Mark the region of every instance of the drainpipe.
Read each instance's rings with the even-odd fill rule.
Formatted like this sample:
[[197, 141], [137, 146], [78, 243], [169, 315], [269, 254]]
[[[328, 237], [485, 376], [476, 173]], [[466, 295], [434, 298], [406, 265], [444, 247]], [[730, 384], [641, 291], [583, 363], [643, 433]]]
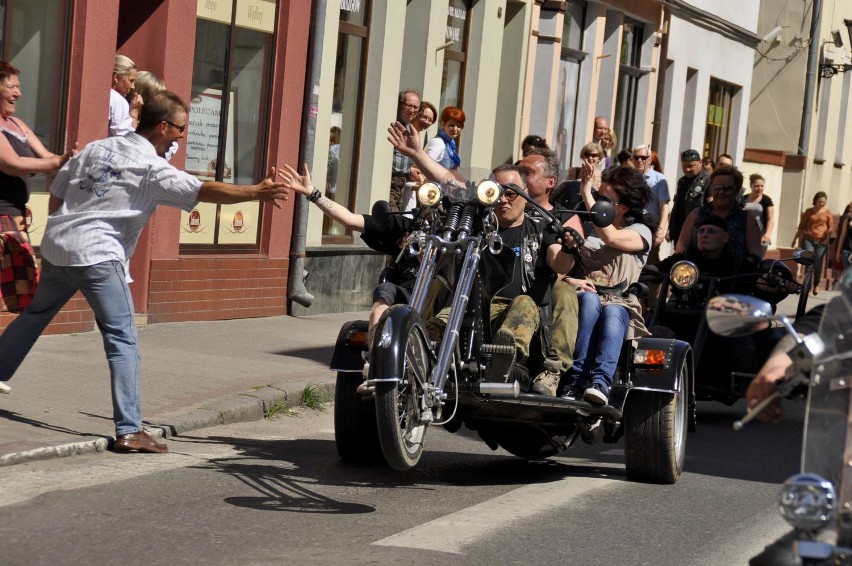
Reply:
[[[319, 86], [321, 75], [322, 51], [325, 21], [327, 9], [327, 0], [315, 0], [312, 13], [310, 49], [310, 66], [307, 79], [302, 122], [304, 126], [300, 143], [300, 154], [297, 168], [301, 169], [303, 163], [313, 163], [313, 158], [316, 130], [316, 115], [318, 106]], [[314, 296], [306, 290], [305, 279], [308, 274], [305, 268], [307, 223], [309, 214], [309, 203], [304, 195], [299, 195], [294, 213], [294, 225], [291, 245], [287, 295], [289, 300], [293, 301], [306, 308], [311, 306]]]
[[659, 51], [656, 92], [655, 97], [655, 105], [651, 143], [652, 149], [659, 152], [659, 142], [661, 134], [661, 126], [663, 118], [663, 104], [665, 93], [665, 86], [667, 70], [667, 60], [671, 17], [669, 5], [662, 4], [664, 27]]
[[815, 96], [815, 87], [817, 79], [817, 71], [820, 42], [821, 12], [822, 0], [814, 0], [812, 8], [812, 18], [810, 30], [810, 41], [807, 64], [805, 94], [798, 149], [798, 156], [805, 156], [808, 154], [812, 112]]

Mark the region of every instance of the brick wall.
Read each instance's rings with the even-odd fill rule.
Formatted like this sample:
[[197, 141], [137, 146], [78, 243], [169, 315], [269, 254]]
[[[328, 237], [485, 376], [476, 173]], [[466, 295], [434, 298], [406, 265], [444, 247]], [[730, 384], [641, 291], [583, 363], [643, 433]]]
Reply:
[[152, 260], [151, 265], [148, 311], [148, 323], [218, 320], [284, 315], [286, 311], [286, 294], [288, 259], [269, 259], [256, 256], [237, 257], [205, 256], [194, 256], [170, 260]]
[[[77, 293], [56, 316], [52, 322], [47, 328], [43, 334], [65, 334], [87, 332], [94, 330], [96, 328], [94, 319], [94, 315], [85, 299], [80, 293]], [[0, 312], [0, 331], [4, 330], [16, 315]]]

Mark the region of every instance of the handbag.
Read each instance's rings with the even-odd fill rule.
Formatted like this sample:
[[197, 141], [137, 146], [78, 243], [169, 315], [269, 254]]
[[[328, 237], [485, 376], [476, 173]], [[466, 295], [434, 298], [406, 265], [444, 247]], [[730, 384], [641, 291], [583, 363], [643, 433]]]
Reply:
[[38, 281], [38, 275], [33, 248], [27, 237], [26, 239], [13, 220], [14, 229], [10, 231], [0, 231], [0, 310], [12, 313], [19, 313], [27, 307], [34, 297]]

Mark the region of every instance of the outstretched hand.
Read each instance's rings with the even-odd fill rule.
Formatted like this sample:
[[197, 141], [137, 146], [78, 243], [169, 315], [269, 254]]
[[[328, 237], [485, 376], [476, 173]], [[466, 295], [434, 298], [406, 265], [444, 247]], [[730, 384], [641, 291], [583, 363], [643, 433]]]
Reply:
[[75, 156], [78, 152], [78, 143], [75, 141], [72, 145], [64, 154], [60, 156], [59, 165], [59, 169], [70, 159]]
[[286, 186], [303, 195], [308, 196], [313, 192], [314, 188], [307, 163], [304, 164], [304, 175], [300, 175], [294, 168], [285, 163], [284, 169], [279, 172]]
[[411, 124], [405, 125], [398, 121], [391, 124], [388, 129], [389, 135], [387, 139], [402, 154], [410, 158], [414, 156], [421, 148], [421, 144], [418, 130]]
[[276, 208], [282, 208], [281, 200], [288, 200], [289, 190], [288, 184], [274, 181], [278, 173], [276, 167], [271, 167], [269, 176], [264, 179], [257, 186], [257, 198], [261, 201], [271, 201]]

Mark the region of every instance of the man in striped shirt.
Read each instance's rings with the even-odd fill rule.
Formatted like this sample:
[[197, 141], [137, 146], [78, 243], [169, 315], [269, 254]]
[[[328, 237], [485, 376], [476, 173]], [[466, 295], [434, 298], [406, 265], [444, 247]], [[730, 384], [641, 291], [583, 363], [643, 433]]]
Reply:
[[127, 280], [126, 265], [135, 248], [142, 229], [159, 204], [191, 211], [198, 201], [229, 204], [253, 200], [271, 201], [280, 208], [278, 200], [287, 198], [288, 191], [283, 184], [273, 182], [276, 171], [258, 184], [241, 186], [218, 182], [202, 182], [195, 177], [174, 168], [162, 157], [174, 141], [183, 137], [188, 123], [188, 106], [174, 93], [166, 91], [151, 98], [142, 108], [136, 132], [91, 143], [61, 168], [50, 188], [49, 218], [41, 247], [42, 261], [40, 282], [32, 302], [0, 335], [0, 384], [5, 382], [11, 378], [49, 322], [79, 289], [94, 311], [110, 367], [117, 451], [167, 452], [168, 448], [143, 430], [139, 389], [139, 361], [133, 304]]

